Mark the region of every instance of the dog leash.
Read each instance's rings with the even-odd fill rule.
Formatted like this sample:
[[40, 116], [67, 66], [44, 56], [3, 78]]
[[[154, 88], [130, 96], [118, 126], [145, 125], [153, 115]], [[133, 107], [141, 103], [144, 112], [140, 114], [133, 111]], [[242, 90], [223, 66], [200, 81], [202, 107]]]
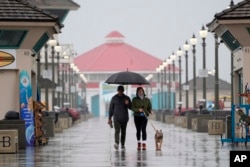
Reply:
[[156, 129], [150, 120], [149, 121], [154, 130], [157, 131]]
[[[157, 131], [156, 129], [150, 120], [147, 118], [154, 130]], [[143, 110], [144, 115], [146, 116], [145, 112]]]

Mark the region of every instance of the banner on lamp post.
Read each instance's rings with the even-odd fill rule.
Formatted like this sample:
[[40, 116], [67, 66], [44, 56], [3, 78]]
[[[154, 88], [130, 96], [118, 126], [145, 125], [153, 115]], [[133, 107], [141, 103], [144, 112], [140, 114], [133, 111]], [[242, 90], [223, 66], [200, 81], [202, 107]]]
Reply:
[[61, 86], [57, 86], [56, 89], [57, 92], [62, 92], [62, 87]]
[[161, 84], [159, 83], [156, 84], [157, 89], [160, 89]]
[[199, 77], [204, 78], [208, 77], [208, 69], [200, 69], [199, 72]]
[[171, 87], [171, 92], [175, 92], [176, 91], [175, 82], [172, 82]]
[[68, 94], [69, 94], [69, 89], [68, 82], [65, 82], [65, 93]]
[[189, 85], [183, 85], [183, 90], [189, 90]]
[[76, 91], [75, 87], [76, 88], [74, 85], [70, 87], [71, 93], [75, 93]]
[[52, 71], [50, 70], [43, 70], [42, 74], [43, 78], [46, 78], [52, 80]]

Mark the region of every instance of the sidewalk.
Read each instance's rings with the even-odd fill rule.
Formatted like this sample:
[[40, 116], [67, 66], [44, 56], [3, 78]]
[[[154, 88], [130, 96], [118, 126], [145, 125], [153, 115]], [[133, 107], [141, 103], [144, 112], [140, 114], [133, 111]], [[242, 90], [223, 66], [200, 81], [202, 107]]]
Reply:
[[[55, 137], [49, 139], [48, 145], [35, 147], [28, 147], [27, 149], [19, 150], [19, 153], [15, 154], [0, 154], [0, 166], [9, 167], [93, 167], [104, 167], [125, 166], [130, 167], [139, 166], [157, 166], [161, 167], [165, 166], [172, 167], [207, 167], [229, 167], [229, 150], [236, 149], [243, 150], [247, 148], [244, 145], [233, 148], [229, 143], [225, 143], [222, 147], [219, 136], [208, 135], [207, 133], [199, 133], [183, 128], [175, 126], [171, 124], [166, 124], [150, 120], [147, 128], [148, 132], [147, 149], [146, 151], [137, 151], [136, 147], [137, 143], [135, 135], [135, 129], [133, 121], [133, 117], [131, 116], [127, 129], [126, 151], [116, 151], [113, 146], [114, 142], [114, 129], [111, 129], [107, 124], [107, 118], [91, 118], [81, 123], [74, 125], [70, 128], [65, 130], [61, 133], [56, 133]], [[154, 138], [154, 130], [150, 123], [151, 123], [158, 129], [162, 129], [164, 135], [162, 151], [155, 151]]]

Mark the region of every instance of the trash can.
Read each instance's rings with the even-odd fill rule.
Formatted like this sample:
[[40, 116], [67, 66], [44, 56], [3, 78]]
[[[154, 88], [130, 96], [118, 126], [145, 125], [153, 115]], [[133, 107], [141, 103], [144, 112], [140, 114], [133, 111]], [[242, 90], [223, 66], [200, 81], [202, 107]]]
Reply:
[[19, 113], [15, 111], [8, 111], [5, 115], [5, 120], [16, 120], [20, 118]]

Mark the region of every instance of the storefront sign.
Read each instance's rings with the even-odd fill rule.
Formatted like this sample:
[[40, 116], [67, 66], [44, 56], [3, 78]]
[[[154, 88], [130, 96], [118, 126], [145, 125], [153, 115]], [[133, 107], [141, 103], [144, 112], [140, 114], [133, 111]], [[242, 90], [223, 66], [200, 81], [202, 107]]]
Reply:
[[15, 61], [16, 59], [15, 50], [0, 50], [0, 69], [12, 69], [16, 68], [16, 61]]

